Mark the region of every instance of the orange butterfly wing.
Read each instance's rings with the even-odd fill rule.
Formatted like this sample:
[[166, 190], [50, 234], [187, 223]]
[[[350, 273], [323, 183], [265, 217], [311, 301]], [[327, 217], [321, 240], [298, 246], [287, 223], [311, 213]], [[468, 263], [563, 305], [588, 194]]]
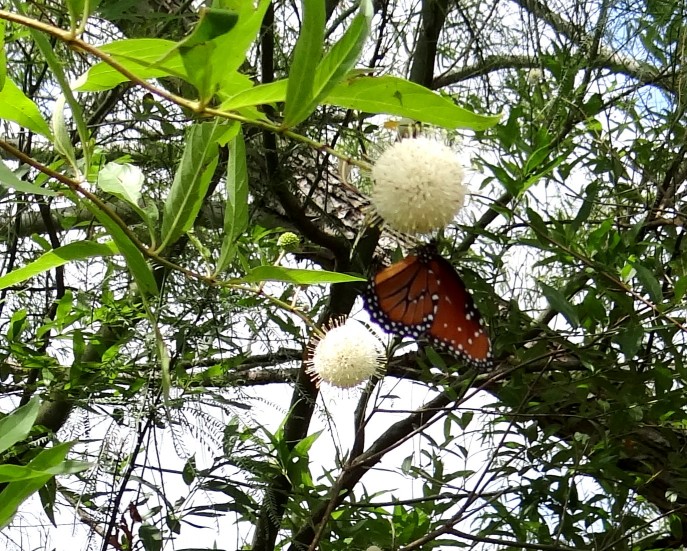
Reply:
[[394, 264], [380, 270], [372, 279], [365, 295], [365, 299], [373, 319], [387, 330], [406, 336], [417, 338], [428, 330], [432, 322], [436, 307], [434, 299], [436, 295], [436, 286], [421, 258], [415, 255], [411, 255]]
[[377, 272], [370, 282], [364, 298], [372, 318], [386, 330], [402, 336], [417, 338], [427, 336], [432, 344], [443, 349], [458, 359], [478, 369], [484, 369], [492, 364], [490, 341], [483, 321], [470, 294], [453, 266], [438, 254], [434, 245], [430, 244], [419, 249], [415, 253]]
[[427, 333], [431, 342], [437, 345], [456, 357], [477, 368], [488, 368], [492, 363], [490, 342], [483, 319], [475, 306], [472, 298], [453, 266], [445, 259], [437, 255], [431, 259], [429, 265], [430, 271], [435, 274], [439, 292], [437, 308], [433, 322]]

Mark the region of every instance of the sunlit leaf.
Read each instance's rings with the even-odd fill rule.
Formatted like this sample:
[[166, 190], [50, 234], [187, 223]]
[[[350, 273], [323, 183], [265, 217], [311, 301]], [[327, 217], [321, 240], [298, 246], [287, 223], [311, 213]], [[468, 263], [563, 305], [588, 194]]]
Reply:
[[450, 99], [412, 82], [394, 76], [371, 77], [365, 76], [355, 77], [355, 76], [337, 85], [324, 100], [325, 103], [372, 113], [385, 113], [405, 117], [446, 128], [466, 128], [476, 130], [484, 130], [497, 124], [501, 117], [497, 115], [490, 116], [480, 115], [458, 106]]
[[23, 193], [47, 196], [56, 196], [58, 193], [49, 189], [37, 186], [28, 182], [19, 179], [9, 167], [0, 159], [0, 185], [10, 188]]
[[5, 451], [18, 442], [24, 439], [29, 433], [38, 414], [40, 406], [40, 399], [34, 398], [25, 405], [17, 409], [8, 415], [0, 419], [0, 453]]
[[[138, 78], [144, 80], [168, 76], [175, 76], [184, 80], [188, 79], [181, 56], [176, 48], [176, 43], [170, 40], [146, 39], [127, 39], [117, 41], [101, 46], [100, 50], [109, 55]], [[74, 86], [75, 90], [84, 92], [108, 90], [130, 79], [104, 62], [99, 62], [92, 67], [78, 79]]]
[[227, 198], [224, 220], [224, 235], [219, 259], [217, 265], [217, 272], [221, 273], [232, 260], [235, 240], [246, 228], [248, 224], [248, 177], [245, 146], [243, 135], [240, 131], [231, 144], [226, 180]]
[[9, 273], [4, 276], [0, 277], [0, 289], [4, 289], [11, 286], [16, 285], [37, 275], [47, 271], [66, 264], [71, 261], [80, 260], [102, 256], [109, 256], [119, 252], [113, 242], [103, 243], [98, 243], [90, 241], [80, 241], [63, 246], [42, 255], [37, 259]]
[[14, 122], [27, 129], [51, 139], [52, 135], [49, 127], [35, 103], [28, 98], [24, 94], [11, 79], [6, 78], [4, 85], [0, 91], [0, 119], [3, 119]]
[[203, 123], [192, 126], [188, 132], [184, 151], [168, 196], [165, 202], [162, 224], [162, 236], [163, 242], [160, 248], [172, 244], [191, 227], [202, 205], [207, 190], [218, 161], [218, 138], [226, 132], [228, 127], [212, 123]]
[[289, 76], [284, 113], [284, 127], [292, 126], [303, 120], [311, 111], [311, 107], [314, 96], [314, 78], [316, 69], [322, 56], [324, 38], [325, 16], [325, 3], [320, 0], [302, 0], [303, 10], [303, 20], [298, 40], [295, 47], [289, 70]]

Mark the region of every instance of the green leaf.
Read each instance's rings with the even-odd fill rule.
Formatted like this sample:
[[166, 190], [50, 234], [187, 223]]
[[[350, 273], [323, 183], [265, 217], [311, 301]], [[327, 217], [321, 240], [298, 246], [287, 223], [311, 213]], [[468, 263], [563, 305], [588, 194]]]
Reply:
[[83, 11], [84, 5], [84, 0], [65, 0], [71, 20], [74, 22], [78, 20], [81, 16]]
[[635, 268], [637, 277], [649, 295], [652, 301], [656, 304], [660, 304], [663, 300], [663, 296], [660, 283], [653, 272], [634, 260], [631, 264]]
[[60, 90], [65, 97], [70, 110], [72, 118], [76, 127], [82, 150], [82, 156], [86, 167], [90, 166], [90, 161], [92, 146], [91, 135], [83, 115], [83, 109], [80, 103], [76, 101], [75, 97], [64, 71], [64, 62], [56, 56], [55, 50], [53, 46], [48, 40], [45, 34], [35, 29], [30, 29], [30, 33], [35, 43], [40, 50], [59, 85]]
[[58, 193], [49, 189], [43, 188], [22, 180], [18, 178], [10, 168], [0, 159], [0, 185], [10, 188], [23, 193], [47, 196], [57, 196]]
[[669, 518], [669, 524], [670, 532], [673, 537], [679, 541], [682, 541], [683, 537], [683, 529], [681, 519], [678, 514], [671, 514]]
[[51, 139], [52, 137], [50, 129], [39, 110], [36, 104], [27, 97], [24, 94], [11, 79], [6, 78], [4, 85], [0, 91], [0, 118], [14, 122], [27, 129]]
[[344, 77], [354, 66], [358, 59], [368, 34], [373, 13], [373, 9], [370, 0], [362, 0], [359, 12], [340, 40], [332, 47], [317, 67], [314, 80], [311, 101], [300, 110], [300, 117], [290, 123], [291, 127], [300, 122], [312, 112], [320, 102]]
[[80, 241], [60, 247], [44, 254], [34, 261], [11, 272], [0, 278], [0, 289], [4, 289], [22, 282], [31, 278], [39, 274], [63, 265], [71, 261], [78, 260], [82, 260], [93, 257], [104, 256], [110, 256], [118, 252], [113, 242], [103, 243], [98, 243], [90, 241]]
[[644, 328], [638, 323], [633, 321], [619, 329], [618, 333], [613, 340], [620, 346], [621, 352], [625, 355], [628, 360], [634, 357], [641, 347], [644, 334]]
[[560, 291], [540, 281], [538, 283], [541, 288], [544, 295], [553, 309], [563, 315], [573, 328], [579, 327], [579, 320], [576, 312], [573, 306]]
[[179, 43], [179, 47], [189, 49], [206, 43], [229, 32], [236, 24], [238, 20], [238, 15], [232, 11], [224, 9], [201, 7], [200, 12], [200, 18], [189, 36], [185, 38]]
[[156, 296], [159, 292], [156, 281], [151, 270], [142, 253], [125, 232], [105, 213], [90, 203], [86, 203], [87, 208], [98, 219], [100, 223], [108, 232], [116, 245], [118, 252], [124, 256], [128, 268], [142, 293]]
[[[218, 87], [227, 67], [218, 67], [212, 61], [218, 49], [216, 38], [228, 34], [238, 21], [238, 15], [228, 10], [215, 8], [200, 8], [200, 19], [189, 36], [180, 42], [177, 46], [190, 81], [196, 88], [202, 101], [207, 102], [211, 99]], [[221, 56], [226, 60], [226, 52], [221, 51]]]
[[522, 194], [539, 181], [540, 179], [549, 174], [562, 163], [569, 158], [569, 153], [566, 152], [554, 158], [544, 165], [539, 167], [539, 169], [533, 174], [528, 177], [521, 185], [519, 190], [519, 194]]
[[217, 142], [221, 134], [227, 131], [227, 125], [220, 126], [215, 122], [194, 125], [187, 134], [186, 145], [169, 194], [165, 202], [162, 225], [162, 237], [163, 241], [160, 250], [176, 242], [192, 225], [201, 207], [218, 161], [218, 146]]
[[[143, 80], [168, 76], [174, 76], [189, 81], [180, 53], [176, 48], [177, 44], [172, 41], [160, 39], [125, 39], [101, 46], [100, 50], [109, 55], [138, 78]], [[75, 90], [85, 92], [108, 90], [124, 82], [130, 81], [127, 77], [104, 62], [99, 62], [78, 79], [74, 86]]]
[[60, 95], [57, 99], [54, 106], [51, 120], [54, 137], [54, 144], [55, 148], [67, 161], [74, 170], [78, 171], [76, 158], [76, 154], [67, 129], [64, 113], [64, 108], [66, 104], [66, 99], [64, 95]]
[[39, 411], [40, 406], [40, 402], [38, 398], [33, 398], [25, 405], [20, 407], [10, 414], [0, 419], [0, 453], [4, 452], [16, 443], [21, 441], [27, 437], [34, 423]]
[[233, 258], [235, 250], [234, 245], [236, 239], [246, 228], [248, 224], [248, 180], [245, 144], [242, 133], [240, 131], [230, 146], [230, 154], [227, 169], [226, 187], [227, 197], [224, 220], [224, 236], [219, 259], [217, 265], [217, 273], [224, 271]]
[[530, 208], [527, 208], [526, 210], [529, 221], [532, 228], [538, 240], [544, 245], [549, 245], [549, 231], [547, 226], [541, 216], [537, 212]]
[[[93, 13], [98, 6], [100, 0], [74, 0], [66, 0], [66, 1], [70, 16], [71, 27], [73, 31], [78, 27], [78, 23], [82, 20], [87, 19], [90, 14]], [[87, 6], [88, 12], [84, 12]]]
[[129, 164], [121, 164], [114, 162], [110, 162], [104, 166], [98, 174], [97, 181], [98, 187], [103, 191], [111, 194], [125, 201], [133, 206], [138, 206], [141, 196], [141, 189], [144, 182], [144, 176], [141, 170], [136, 166]]
[[220, 69], [230, 77], [235, 74], [245, 60], [246, 53], [255, 41], [260, 30], [264, 16], [272, 0], [259, 0], [257, 6], [253, 7], [254, 2], [248, 2], [244, 0], [232, 0], [224, 3], [224, 7], [233, 11], [238, 14], [238, 21], [231, 31], [218, 39], [218, 52], [211, 62], [216, 65], [215, 70]]
[[218, 87], [217, 81], [220, 77], [212, 71], [212, 66], [206, 62], [212, 58], [213, 54], [217, 49], [216, 43], [211, 42], [201, 44], [197, 45], [192, 48], [179, 48], [179, 52], [182, 58], [190, 82], [196, 89], [201, 102], [205, 104], [209, 102], [215, 93]]
[[162, 548], [162, 532], [156, 526], [148, 524], [142, 524], [139, 528], [138, 534], [144, 547], [145, 551], [160, 551]]
[[276, 281], [292, 283], [301, 285], [316, 284], [342, 283], [364, 281], [367, 279], [356, 276], [334, 272], [319, 270], [296, 269], [277, 266], [260, 266], [251, 270], [241, 281], [251, 283], [265, 281]]
[[0, 92], [3, 88], [5, 83], [6, 77], [7, 67], [7, 63], [5, 51], [5, 20], [0, 20]]
[[676, 282], [674, 286], [674, 292], [675, 294], [674, 299], [676, 303], [682, 300], [687, 290], [687, 275], [682, 275]]
[[15, 465], [0, 465], [0, 483], [16, 482], [41, 477], [50, 477], [60, 475], [72, 474], [86, 470], [90, 468], [93, 464], [86, 462], [70, 461], [66, 461], [56, 466], [43, 470], [35, 470], [25, 466]]
[[294, 51], [290, 67], [283, 124], [286, 127], [292, 127], [305, 119], [312, 111], [311, 107], [314, 100], [314, 79], [316, 70], [322, 56], [326, 15], [325, 10], [325, 3], [320, 0], [302, 0], [303, 10], [303, 21], [299, 36]]
[[307, 436], [301, 440], [296, 444], [291, 452], [291, 456], [294, 457], [299, 456], [303, 457], [307, 457], [310, 450], [312, 446], [322, 433], [324, 431], [317, 431]]
[[256, 86], [236, 94], [223, 101], [219, 108], [222, 111], [227, 111], [236, 110], [244, 107], [267, 104], [271, 104], [284, 101], [288, 84], [288, 80], [281, 80], [270, 83]]
[[489, 116], [479, 115], [456, 105], [451, 100], [415, 83], [393, 76], [372, 77], [366, 76], [358, 77], [354, 76], [336, 86], [328, 96], [324, 99], [324, 103], [371, 113], [383, 113], [406, 117], [445, 128], [467, 128], [475, 130], [485, 130], [497, 124], [501, 117], [500, 115]]
[[[17, 510], [20, 504], [46, 484], [52, 478], [52, 474], [27, 480], [9, 483], [0, 494], [0, 528], [2, 528], [10, 522]], [[67, 453], [74, 443], [64, 443], [42, 450], [26, 467], [32, 470], [46, 470], [57, 466], [63, 461]]]
[[197, 470], [195, 456], [191, 456], [186, 462], [182, 470], [182, 479], [186, 485], [190, 486], [196, 478], [197, 474]]

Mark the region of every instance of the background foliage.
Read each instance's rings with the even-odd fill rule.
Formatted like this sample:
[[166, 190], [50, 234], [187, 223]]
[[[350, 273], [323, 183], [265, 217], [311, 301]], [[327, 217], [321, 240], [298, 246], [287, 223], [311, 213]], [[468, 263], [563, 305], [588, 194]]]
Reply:
[[[0, 241], [3, 253], [0, 281], [0, 408], [9, 414], [0, 420], [0, 523], [6, 548], [73, 547], [58, 528], [76, 518], [84, 546], [105, 549], [217, 548], [230, 549], [421, 549], [457, 547], [525, 549], [673, 549], [687, 544], [687, 491], [685, 365], [685, 202], [687, 169], [685, 137], [685, 5], [680, 1], [608, 2], [471, 1], [273, 2], [222, 1], [202, 12], [194, 1], [38, 1], [0, 4]], [[424, 346], [395, 348], [383, 379], [348, 397], [317, 389], [304, 372], [303, 355], [313, 329], [342, 314], [363, 317], [358, 296], [376, 255], [389, 258], [406, 242], [366, 224], [365, 163], [395, 137], [384, 124], [403, 116], [446, 129], [440, 138], [452, 142], [472, 165], [470, 206], [442, 236], [443, 253], [457, 263], [491, 329], [497, 362], [494, 373], [475, 377]], [[287, 229], [302, 238], [296, 250], [284, 254], [276, 240]]]

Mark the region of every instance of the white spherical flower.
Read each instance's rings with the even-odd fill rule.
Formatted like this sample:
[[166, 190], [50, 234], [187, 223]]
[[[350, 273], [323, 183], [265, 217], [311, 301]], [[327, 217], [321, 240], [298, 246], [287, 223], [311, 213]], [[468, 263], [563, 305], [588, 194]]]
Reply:
[[354, 322], [349, 322], [342, 325], [333, 327], [326, 332], [324, 336], [316, 340], [312, 348], [307, 372], [319, 383], [324, 382], [340, 388], [351, 388], [367, 380], [381, 370], [384, 359], [378, 339], [360, 323]]
[[404, 233], [421, 234], [442, 228], [450, 223], [464, 203], [467, 188], [463, 184], [464, 171], [453, 150], [438, 141], [423, 137], [398, 141], [382, 154], [372, 168], [372, 177], [374, 184], [371, 196], [372, 203], [376, 211], [391, 228]]
[[366, 551], [381, 551], [383, 550], [379, 547], [374, 545], [369, 547], [368, 547]]

